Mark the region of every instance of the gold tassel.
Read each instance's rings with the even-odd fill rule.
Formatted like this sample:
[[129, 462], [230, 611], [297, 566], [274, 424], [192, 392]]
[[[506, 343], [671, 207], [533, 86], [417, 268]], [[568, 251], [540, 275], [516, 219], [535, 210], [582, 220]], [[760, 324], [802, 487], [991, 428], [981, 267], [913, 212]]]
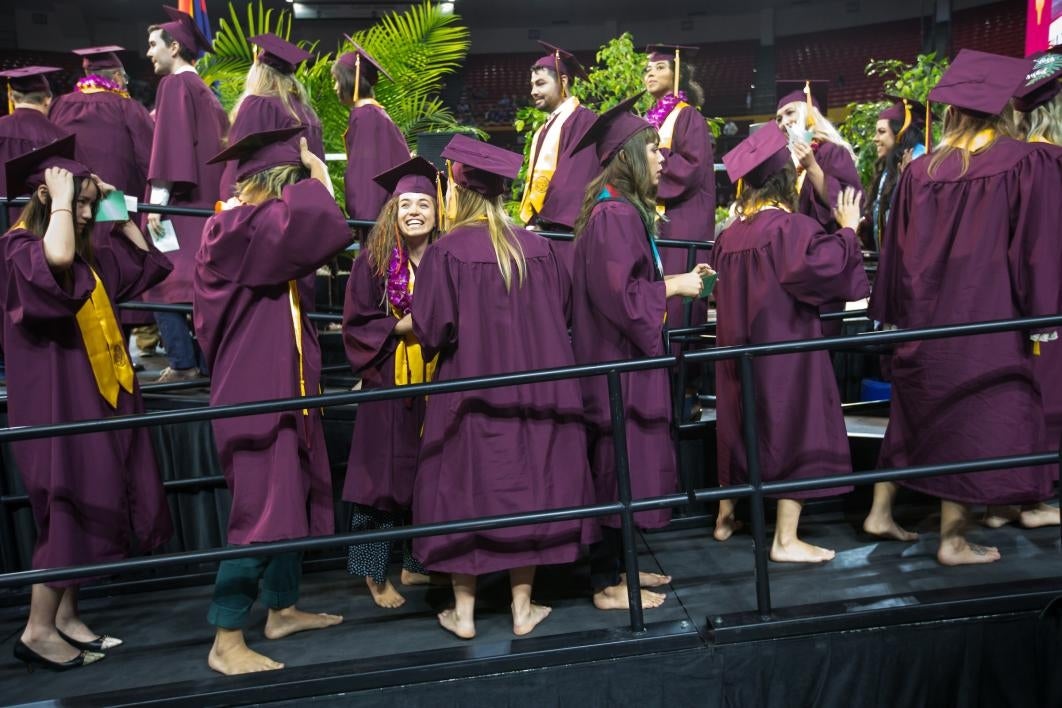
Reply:
[[7, 95], [7, 99], [8, 115], [13, 115], [15, 108], [15, 106], [10, 80], [8, 80]]
[[912, 121], [912, 112], [908, 99], [902, 99], [903, 101], [905, 113], [903, 125], [896, 136], [897, 143], [902, 136], [903, 136], [910, 126]]
[[812, 96], [812, 92], [810, 86], [810, 80], [806, 80], [804, 90], [806, 102], [806, 128], [810, 129], [814, 127], [815, 124], [815, 120], [813, 116], [812, 110], [814, 106]]
[[360, 98], [360, 68], [361, 56], [359, 51], [355, 58], [355, 75], [354, 79], [353, 102], [356, 104]]
[[675, 59], [674, 68], [675, 66], [673, 81], [673, 95], [677, 97], [680, 89], [681, 67], [680, 49], [676, 48], [675, 51]]
[[437, 231], [442, 232], [444, 229], [444, 208], [442, 187], [440, 174], [437, 172], [435, 179], [436, 189], [436, 227]]
[[564, 84], [561, 79], [562, 76], [560, 54], [559, 50], [555, 50], [554, 53], [555, 70], [558, 83], [560, 87], [560, 95], [562, 100], [567, 98], [567, 92]]
[[453, 203], [456, 199], [455, 185], [453, 173], [453, 168], [452, 161], [447, 158], [448, 192], [449, 198], [445, 204], [446, 227], [447, 231], [456, 219], [456, 205]]

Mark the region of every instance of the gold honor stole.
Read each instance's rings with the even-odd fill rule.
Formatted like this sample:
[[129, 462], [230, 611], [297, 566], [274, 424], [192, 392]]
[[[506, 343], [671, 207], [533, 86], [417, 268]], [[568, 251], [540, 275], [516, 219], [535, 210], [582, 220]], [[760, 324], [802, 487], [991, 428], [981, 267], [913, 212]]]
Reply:
[[[679, 101], [668, 115], [658, 131], [660, 139], [659, 149], [672, 149], [674, 131], [678, 116], [681, 111], [690, 105], [683, 101]], [[665, 214], [666, 208], [662, 200], [658, 200], [656, 207], [657, 213], [662, 216]]]
[[995, 129], [988, 128], [981, 131], [971, 137], [959, 140], [941, 139], [941, 144], [972, 153], [977, 153], [998, 138]]
[[116, 408], [120, 387], [132, 395], [134, 389], [135, 375], [127, 354], [121, 329], [118, 324], [110, 301], [102, 282], [95, 270], [90, 268], [96, 283], [90, 297], [77, 312], [76, 319], [98, 390], [102, 396], [112, 408]]
[[[400, 386], [430, 382], [433, 378], [438, 361], [438, 354], [429, 361], [425, 362], [421, 345], [413, 334], [409, 333], [403, 336], [396, 347], [395, 358], [395, 385]], [[407, 263], [408, 275], [408, 292], [412, 293], [414, 289], [415, 275], [411, 263]], [[397, 319], [401, 319], [402, 315], [392, 304], [392, 313]]]
[[[549, 186], [557, 168], [560, 151], [560, 141], [563, 125], [580, 104], [579, 99], [573, 96], [564, 101], [545, 125], [535, 132], [532, 143], [534, 150], [530, 160], [530, 172], [527, 177], [524, 193], [520, 206], [519, 218], [526, 224], [542, 209]], [[545, 136], [539, 149], [539, 138], [544, 130]]]

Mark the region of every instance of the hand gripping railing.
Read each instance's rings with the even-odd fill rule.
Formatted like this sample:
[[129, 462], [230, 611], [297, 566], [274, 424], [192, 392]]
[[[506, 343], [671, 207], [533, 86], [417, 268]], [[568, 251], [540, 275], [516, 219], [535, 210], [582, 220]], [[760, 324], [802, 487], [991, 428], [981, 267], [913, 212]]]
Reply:
[[674, 366], [679, 360], [671, 355], [651, 358], [494, 375], [400, 387], [161, 412], [0, 430], [0, 442], [225, 418], [314, 407], [325, 407], [601, 375], [607, 376], [619, 498], [616, 502], [377, 530], [145, 557], [80, 566], [22, 571], [0, 575], [0, 588], [235, 558], [320, 549], [355, 544], [401, 540], [424, 536], [466, 532], [619, 514], [621, 519], [632, 632], [644, 631], [637, 567], [635, 512], [684, 506], [692, 502], [751, 497], [755, 576], [758, 614], [764, 622], [772, 616], [767, 564], [767, 538], [763, 504], [766, 495], [845, 485], [857, 485], [1031, 465], [1047, 465], [1059, 460], [1058, 450], [968, 461], [763, 484], [758, 458], [753, 383], [753, 358], [832, 349], [852, 343], [882, 344], [1062, 326], [1062, 315], [1055, 315], [825, 338], [712, 349], [688, 354], [689, 362], [739, 358], [743, 405], [746, 414], [743, 427], [748, 465], [748, 484], [637, 500], [630, 499], [630, 471], [625, 439], [623, 393], [618, 374]]

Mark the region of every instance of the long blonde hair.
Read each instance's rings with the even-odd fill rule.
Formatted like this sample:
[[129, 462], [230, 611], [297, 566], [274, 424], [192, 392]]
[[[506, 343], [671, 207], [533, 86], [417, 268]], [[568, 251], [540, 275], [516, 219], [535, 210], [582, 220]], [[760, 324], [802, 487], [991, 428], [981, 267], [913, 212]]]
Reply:
[[255, 193], [267, 194], [269, 198], [280, 198], [285, 187], [296, 183], [309, 177], [309, 171], [302, 165], [285, 164], [272, 167], [252, 174], [237, 182], [235, 186], [235, 193], [239, 194], [246, 190]]
[[980, 153], [990, 149], [995, 143], [1000, 135], [1005, 133], [1003, 117], [997, 116], [980, 116], [957, 109], [949, 105], [944, 112], [944, 127], [940, 143], [934, 147], [926, 173], [932, 178], [943, 163], [951, 154], [958, 154], [962, 164], [960, 176], [968, 171], [970, 163], [971, 151], [962, 146], [983, 130], [994, 130], [995, 134], [989, 142], [975, 152]]
[[249, 96], [270, 96], [279, 98], [287, 111], [298, 124], [302, 124], [302, 115], [295, 109], [293, 102], [300, 102], [305, 109], [313, 113], [308, 92], [303, 84], [293, 75], [283, 73], [266, 64], [256, 61], [252, 66], [247, 75], [244, 89], [230, 112], [230, 123], [234, 121], [245, 98]]
[[1039, 107], [1028, 113], [1015, 112], [1015, 114], [1024, 118], [1024, 125], [1023, 138], [1027, 140], [1040, 139], [1046, 140], [1055, 145], [1062, 145], [1062, 92], [1055, 96], [1053, 100]]
[[522, 287], [526, 274], [526, 261], [522, 247], [513, 230], [513, 225], [504, 209], [503, 195], [499, 195], [493, 198], [487, 198], [472, 190], [464, 188], [455, 183], [451, 183], [449, 188], [453, 191], [455, 214], [448, 227], [448, 231], [486, 220], [492, 246], [495, 252], [498, 266], [507, 291], [511, 291], [513, 268], [515, 262], [518, 278], [518, 284]]

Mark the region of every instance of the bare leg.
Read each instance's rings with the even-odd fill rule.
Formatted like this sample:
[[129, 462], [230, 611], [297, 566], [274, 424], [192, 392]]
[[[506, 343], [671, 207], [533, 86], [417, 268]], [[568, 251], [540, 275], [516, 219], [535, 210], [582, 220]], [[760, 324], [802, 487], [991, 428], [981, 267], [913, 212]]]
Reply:
[[[99, 638], [98, 634], [89, 628], [80, 617], [78, 609], [78, 587], [68, 587], [63, 594], [58, 610], [55, 623], [57, 628], [67, 636], [82, 642], [91, 642]], [[122, 640], [115, 637], [103, 636], [102, 649], [106, 650], [114, 648], [123, 644]]]
[[941, 500], [941, 538], [937, 558], [942, 565], [951, 566], [969, 564], [991, 563], [1000, 559], [1000, 554], [997, 548], [977, 545], [969, 543], [965, 536], [969, 512], [966, 506], [956, 502]]
[[270, 608], [264, 632], [265, 636], [270, 639], [279, 639], [301, 631], [321, 629], [341, 623], [344, 618], [340, 615], [321, 613], [310, 613], [299, 610], [293, 605], [286, 608], [278, 609]]
[[226, 675], [234, 675], [281, 669], [284, 665], [252, 650], [246, 645], [242, 629], [226, 629], [218, 627], [216, 631], [215, 640], [208, 657], [208, 664], [211, 669]]
[[770, 553], [771, 560], [778, 562], [792, 562], [817, 563], [832, 560], [836, 553], [832, 550], [823, 548], [801, 541], [797, 536], [797, 530], [803, 502], [790, 499], [781, 499], [778, 503], [775, 532]]
[[722, 499], [719, 503], [719, 508], [716, 518], [713, 536], [717, 541], [726, 541], [737, 531], [743, 527], [743, 523], [739, 521], [734, 517], [735, 503], [732, 499]]
[[52, 588], [43, 584], [36, 584], [32, 586], [29, 618], [20, 640], [29, 648], [48, 660], [61, 663], [76, 659], [81, 652], [60, 637], [56, 628], [56, 618], [65, 590]]
[[383, 608], [392, 609], [400, 607], [405, 603], [404, 597], [397, 591], [389, 579], [385, 579], [383, 583], [378, 583], [370, 576], [366, 576], [365, 580], [368, 588], [376, 605]]
[[472, 639], [475, 635], [474, 617], [476, 584], [476, 576], [456, 573], [450, 575], [455, 598], [455, 607], [439, 613], [438, 620], [442, 627], [462, 639]]
[[892, 482], [875, 483], [871, 509], [863, 524], [864, 531], [874, 536], [908, 542], [917, 540], [918, 534], [904, 529], [898, 525], [893, 516], [893, 505], [899, 486]]
[[536, 604], [531, 601], [531, 595], [536, 566], [529, 566], [510, 570], [510, 578], [512, 597], [513, 633], [519, 637], [528, 634], [551, 613], [551, 607]]

